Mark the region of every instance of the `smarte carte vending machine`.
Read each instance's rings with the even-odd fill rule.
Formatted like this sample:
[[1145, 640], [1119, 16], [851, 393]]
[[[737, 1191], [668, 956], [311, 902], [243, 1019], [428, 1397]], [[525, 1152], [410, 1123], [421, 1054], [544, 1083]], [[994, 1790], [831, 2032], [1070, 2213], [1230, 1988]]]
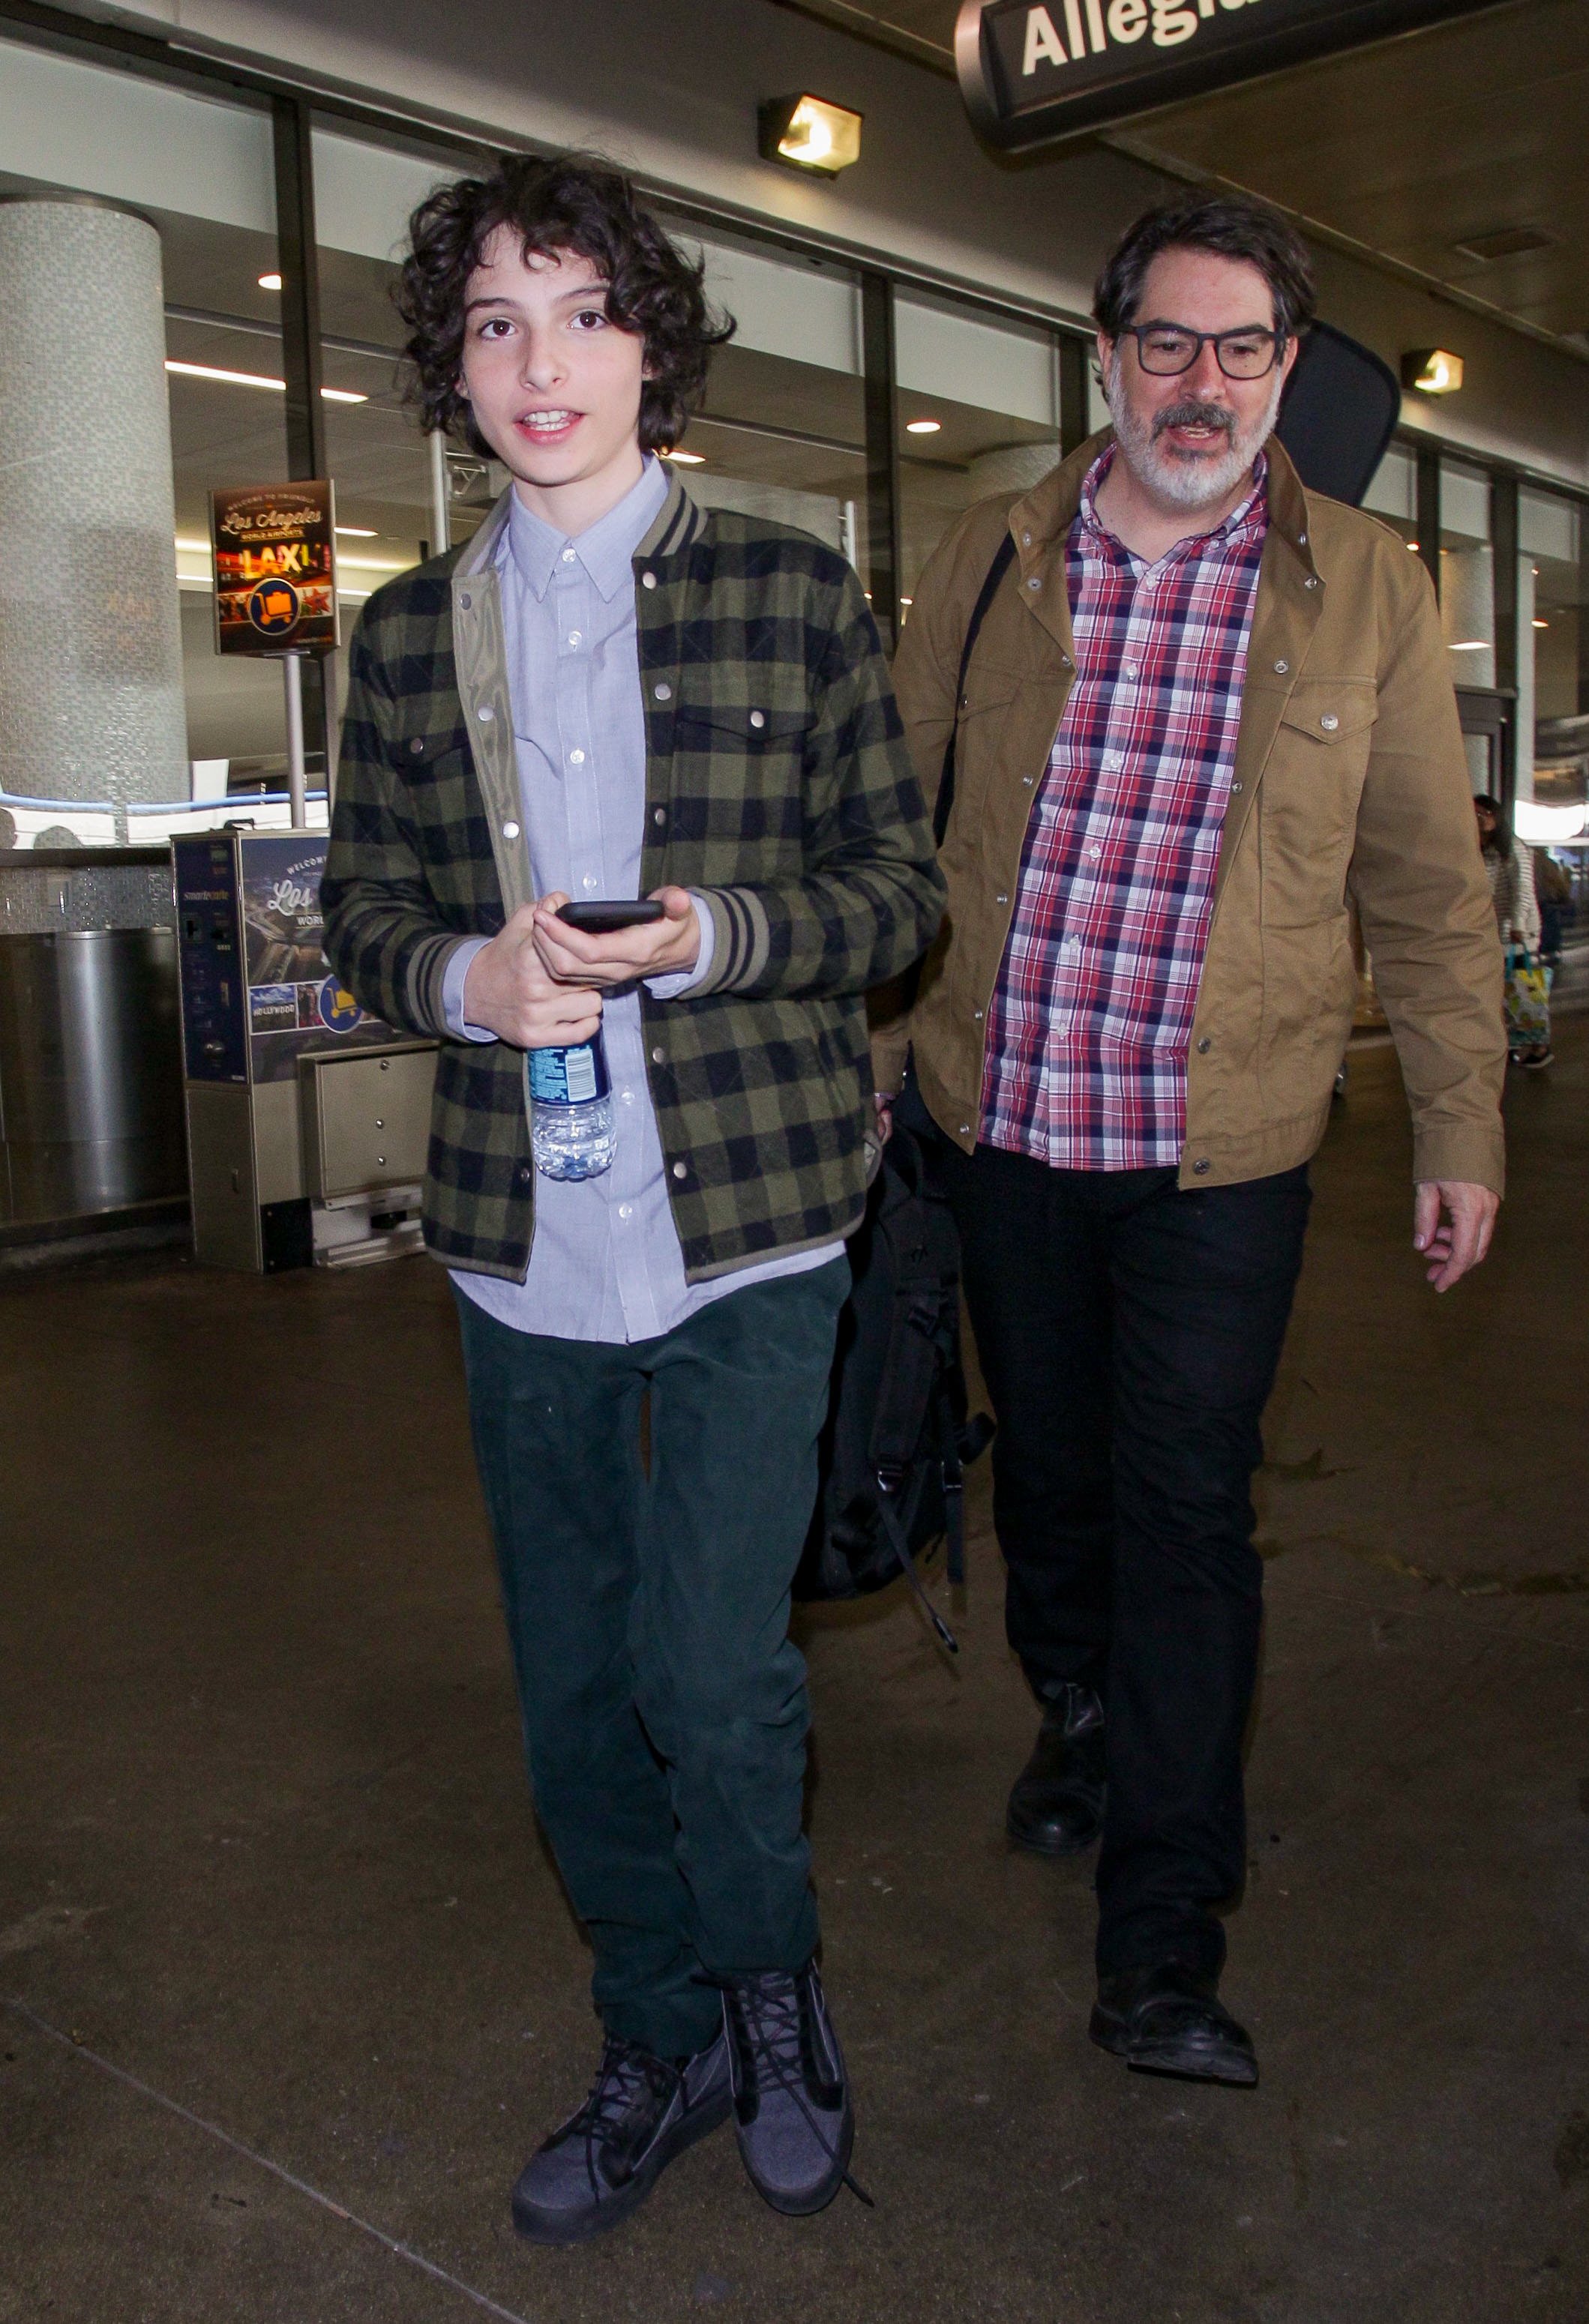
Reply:
[[420, 1194], [429, 1125], [436, 1045], [407, 1038], [362, 1010], [324, 959], [319, 892], [327, 840], [307, 833], [228, 831], [173, 841], [188, 1137], [196, 1257], [204, 1263], [267, 1273], [313, 1263], [342, 1265], [418, 1248]]

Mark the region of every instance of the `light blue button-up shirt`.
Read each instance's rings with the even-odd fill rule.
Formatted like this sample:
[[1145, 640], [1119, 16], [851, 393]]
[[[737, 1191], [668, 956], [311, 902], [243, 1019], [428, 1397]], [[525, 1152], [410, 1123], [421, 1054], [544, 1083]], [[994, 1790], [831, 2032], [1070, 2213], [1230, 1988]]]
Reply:
[[[646, 738], [639, 666], [633, 559], [666, 500], [668, 476], [650, 456], [642, 478], [605, 517], [573, 540], [559, 535], [513, 496], [497, 558], [520, 782], [534, 894], [562, 890], [576, 899], [638, 897], [646, 786]], [[583, 1182], [536, 1178], [533, 1244], [523, 1284], [457, 1270], [452, 1278], [467, 1296], [509, 1327], [546, 1336], [616, 1343], [640, 1342], [669, 1333], [706, 1305], [748, 1285], [822, 1266], [842, 1252], [843, 1242], [758, 1262], [699, 1285], [688, 1285], [665, 1184], [663, 1155], [645, 1071], [640, 997], [633, 990], [605, 995], [603, 1026], [614, 1113], [615, 1157], [610, 1171]], [[463, 1020], [463, 982], [484, 938], [459, 948], [449, 962], [443, 997], [448, 1025], [457, 1038], [491, 1038]], [[654, 997], [682, 1000], [710, 966], [711, 917], [697, 908], [703, 952], [693, 972], [649, 981]]]

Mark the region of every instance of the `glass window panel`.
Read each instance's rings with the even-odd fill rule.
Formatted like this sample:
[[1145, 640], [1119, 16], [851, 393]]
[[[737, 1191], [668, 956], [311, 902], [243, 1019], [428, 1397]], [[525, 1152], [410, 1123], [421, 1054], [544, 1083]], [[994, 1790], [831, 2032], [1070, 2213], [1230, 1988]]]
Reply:
[[[272, 127], [267, 111], [197, 96], [129, 73], [0, 42], [0, 191], [89, 193], [134, 207], [160, 233], [175, 510], [172, 584], [179, 599], [189, 761], [227, 761], [229, 777], [242, 788], [282, 787], [285, 765], [283, 687], [279, 663], [216, 654], [208, 541], [208, 494], [214, 487], [276, 483], [286, 475], [284, 401], [275, 296], [259, 283], [276, 265]], [[154, 825], [135, 816], [128, 836], [136, 839]], [[171, 365], [194, 365], [222, 377], [202, 377]]]
[[1494, 570], [1491, 541], [1490, 479], [1485, 470], [1444, 457], [1441, 464], [1440, 592], [1442, 622], [1454, 680], [1459, 686], [1488, 687], [1496, 684]]
[[682, 246], [704, 259], [707, 297], [735, 318], [735, 337], [714, 354], [704, 401], [677, 449], [690, 491], [704, 504], [761, 515], [811, 532], [866, 571], [864, 419], [859, 287], [853, 273], [840, 265], [776, 255], [716, 233], [705, 242], [684, 222], [662, 220]]
[[896, 301], [899, 382], [896, 416], [901, 472], [901, 598], [906, 613], [917, 577], [939, 540], [967, 506], [999, 491], [1027, 491], [1052, 469], [1059, 456], [1058, 351], [1054, 332], [1015, 323], [995, 323], [947, 300], [929, 301], [916, 295]]
[[1583, 736], [1564, 731], [1564, 722], [1579, 720], [1579, 672], [1585, 594], [1582, 559], [1583, 512], [1578, 502], [1523, 486], [1519, 493], [1519, 718], [1520, 744], [1532, 746], [1529, 769], [1520, 763], [1519, 796], [1581, 795]]

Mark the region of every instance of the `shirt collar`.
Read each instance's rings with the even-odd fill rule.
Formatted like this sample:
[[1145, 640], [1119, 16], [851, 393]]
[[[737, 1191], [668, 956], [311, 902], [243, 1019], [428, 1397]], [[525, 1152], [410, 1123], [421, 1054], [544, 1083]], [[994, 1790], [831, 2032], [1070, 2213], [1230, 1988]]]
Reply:
[[610, 603], [626, 585], [633, 585], [633, 558], [668, 497], [669, 478], [659, 459], [647, 454], [642, 477], [607, 513], [578, 536], [567, 537], [530, 511], [515, 492], [510, 493], [507, 521], [498, 558], [511, 557], [522, 579], [537, 597], [543, 599], [565, 549], [571, 547], [585, 572], [604, 600]]
[[[1261, 449], [1253, 463], [1251, 490], [1236, 508], [1208, 533], [1187, 537], [1169, 555], [1184, 557], [1196, 551], [1201, 554], [1210, 543], [1222, 546], [1243, 544], [1268, 524], [1267, 484], [1269, 466], [1265, 453]], [[1077, 516], [1085, 539], [1111, 554], [1124, 554], [1123, 547], [1101, 521], [1096, 508], [1096, 495], [1113, 464], [1118, 447], [1111, 442], [1097, 457], [1082, 483]]]

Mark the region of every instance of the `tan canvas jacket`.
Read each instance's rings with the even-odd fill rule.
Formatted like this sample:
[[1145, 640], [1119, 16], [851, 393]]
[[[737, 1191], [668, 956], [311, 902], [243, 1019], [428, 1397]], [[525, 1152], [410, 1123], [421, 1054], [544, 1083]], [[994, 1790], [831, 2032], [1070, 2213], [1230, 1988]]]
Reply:
[[[1307, 1160], [1321, 1140], [1355, 1001], [1350, 916], [1355, 907], [1398, 1050], [1414, 1120], [1414, 1176], [1503, 1185], [1501, 1095], [1505, 1066], [1501, 964], [1436, 601], [1423, 564], [1391, 530], [1355, 510], [1305, 491], [1282, 448], [1269, 444], [1270, 527], [1262, 553], [1231, 793], [1190, 1047], [1182, 1185], [1215, 1185], [1279, 1173]], [[880, 1090], [898, 1089], [909, 1044], [924, 1101], [943, 1130], [966, 1151], [975, 1143], [988, 1010], [1004, 952], [1033, 802], [1076, 673], [1064, 553], [1082, 482], [1109, 436], [1096, 436], [1024, 497], [984, 501], [961, 519], [926, 567], [895, 660], [895, 684], [919, 776], [930, 805], [938, 786], [962, 644], [974, 604], [1006, 526], [1018, 553], [990, 605], [973, 658], [960, 720], [954, 806], [940, 859], [949, 893], [945, 926], [923, 965], [913, 1007], [874, 997], [874, 1057]]]

